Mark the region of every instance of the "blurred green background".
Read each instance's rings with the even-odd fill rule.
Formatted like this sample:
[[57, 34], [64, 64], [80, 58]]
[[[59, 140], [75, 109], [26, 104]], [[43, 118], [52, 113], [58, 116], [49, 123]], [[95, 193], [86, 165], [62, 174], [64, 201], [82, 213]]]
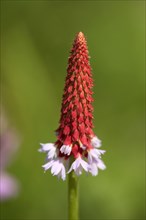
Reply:
[[13, 219], [26, 220], [34, 219], [63, 220], [67, 219], [67, 182], [59, 181], [48, 172], [44, 174], [41, 166], [44, 162], [45, 155], [38, 153], [39, 143], [56, 141], [54, 131], [58, 126], [62, 95], [66, 73], [67, 61], [72, 43], [77, 32], [82, 31], [87, 38], [91, 64], [93, 70], [94, 84], [94, 131], [103, 142], [103, 147], [107, 152], [103, 159], [108, 168], [104, 171], [100, 171], [97, 177], [82, 175], [80, 179], [80, 219], [145, 219], [144, 192], [145, 186], [144, 173], [145, 169], [144, 164], [145, 155], [144, 146], [144, 88], [145, 38], [144, 1], [28, 1], [2, 1], [1, 3], [1, 49], [2, 53], [1, 60], [2, 75], [1, 79], [2, 91], [2, 103], [5, 108], [11, 124], [16, 127], [21, 139], [21, 145], [14, 161], [8, 168], [8, 172], [14, 175], [20, 181], [21, 189], [19, 196], [1, 204], [1, 219]]

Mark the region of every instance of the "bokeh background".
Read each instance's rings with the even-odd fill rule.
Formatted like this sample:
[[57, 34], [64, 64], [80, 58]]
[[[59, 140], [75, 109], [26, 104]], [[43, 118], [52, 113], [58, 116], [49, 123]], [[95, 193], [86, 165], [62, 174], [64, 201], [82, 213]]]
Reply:
[[44, 174], [41, 166], [44, 162], [45, 155], [38, 152], [40, 142], [50, 142], [55, 141], [54, 131], [58, 126], [61, 102], [68, 57], [73, 40], [77, 32], [83, 31], [87, 39], [94, 79], [94, 131], [103, 142], [103, 147], [107, 152], [103, 159], [108, 168], [104, 171], [100, 171], [97, 177], [82, 175], [80, 179], [80, 219], [125, 219], [129, 220], [138, 219], [145, 219], [145, 181], [144, 177], [145, 172], [144, 161], [145, 157], [144, 144], [144, 94], [145, 32], [145, 10], [144, 1], [43, 1], [39, 0], [15, 1], [2, 0], [1, 5], [1, 85], [2, 97], [1, 102], [11, 126], [16, 128], [21, 143], [12, 163], [8, 166], [7, 171], [19, 181], [20, 191], [17, 196], [1, 203], [1, 216], [2, 220], [9, 219], [29, 220], [34, 219], [63, 220], [67, 219], [67, 182], [59, 181], [48, 172]]

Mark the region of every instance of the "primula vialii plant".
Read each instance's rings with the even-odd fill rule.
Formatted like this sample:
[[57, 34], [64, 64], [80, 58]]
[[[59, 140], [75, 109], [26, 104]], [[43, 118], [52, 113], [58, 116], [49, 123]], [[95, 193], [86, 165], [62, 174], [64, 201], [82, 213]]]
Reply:
[[[105, 170], [105, 166], [100, 156], [106, 152], [98, 148], [101, 146], [101, 140], [94, 134], [93, 129], [93, 109], [92, 104], [93, 100], [92, 96], [93, 92], [92, 93], [93, 82], [87, 47], [86, 40], [83, 33], [79, 32], [76, 37], [74, 41], [70, 56], [68, 62], [67, 74], [65, 83], [64, 92], [62, 100], [61, 115], [58, 129], [56, 130], [56, 134], [57, 138], [55, 143], [51, 143], [41, 144], [40, 152], [47, 152], [47, 163], [43, 167], [45, 171], [50, 169], [52, 174], [57, 176], [65, 181], [67, 174], [72, 175], [72, 179], [82, 174], [83, 170], [88, 173], [90, 173], [95, 177], [98, 173], [98, 169]], [[71, 180], [69, 180], [69, 187], [75, 187]], [[74, 212], [77, 207], [72, 208]], [[73, 219], [77, 219], [76, 214]], [[76, 194], [76, 189], [73, 193]]]

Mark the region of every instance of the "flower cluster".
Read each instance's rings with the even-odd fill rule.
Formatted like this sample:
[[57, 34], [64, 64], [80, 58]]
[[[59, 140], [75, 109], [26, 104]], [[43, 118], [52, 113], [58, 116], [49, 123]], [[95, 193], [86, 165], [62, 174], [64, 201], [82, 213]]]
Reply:
[[[47, 163], [43, 167], [45, 171], [50, 169], [52, 174], [62, 178], [64, 181], [66, 178], [66, 173], [73, 171], [78, 175], [82, 174], [83, 170], [90, 173], [95, 177], [98, 173], [98, 168], [103, 170], [106, 168], [100, 156], [106, 152], [99, 149], [101, 142], [98, 138], [93, 131], [93, 122], [92, 124], [93, 116], [93, 109], [92, 104], [93, 100], [92, 96], [93, 92], [92, 93], [93, 82], [87, 47], [86, 40], [83, 33], [79, 32], [76, 37], [71, 52], [68, 62], [67, 74], [62, 102], [61, 115], [59, 127], [56, 131], [57, 141], [54, 143], [41, 144], [40, 152], [47, 152]], [[70, 167], [70, 161], [73, 161], [71, 165]]]

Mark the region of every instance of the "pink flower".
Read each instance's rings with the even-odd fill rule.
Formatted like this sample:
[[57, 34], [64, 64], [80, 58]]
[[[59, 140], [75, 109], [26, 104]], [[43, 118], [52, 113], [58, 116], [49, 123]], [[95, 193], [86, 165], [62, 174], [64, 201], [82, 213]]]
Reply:
[[2, 201], [10, 199], [11, 197], [15, 197], [18, 194], [19, 190], [19, 184], [17, 180], [9, 174], [8, 174], [6, 170], [8, 165], [11, 163], [11, 159], [12, 160], [14, 155], [17, 151], [18, 146], [19, 142], [18, 138], [15, 131], [11, 128], [9, 126], [7, 122], [7, 120], [4, 114], [4, 112], [2, 112], [1, 117], [1, 122], [0, 141], [0, 200]]
[[[47, 153], [47, 157], [48, 163], [42, 166], [45, 170], [50, 169], [52, 174], [62, 178], [65, 181], [66, 173], [73, 171], [78, 175], [80, 175], [84, 169], [84, 171], [89, 172], [93, 175], [97, 175], [98, 171], [98, 168], [106, 168], [101, 161], [101, 155], [106, 151], [95, 149], [101, 147], [101, 142], [93, 132], [93, 108], [92, 104], [93, 100], [92, 96], [93, 92], [92, 93], [93, 82], [87, 47], [86, 40], [83, 33], [79, 32], [76, 37], [73, 46], [71, 50], [71, 54], [69, 58], [68, 63], [67, 73], [62, 101], [61, 114], [59, 126], [56, 131], [57, 141], [53, 144], [46, 144], [41, 145], [41, 149], [39, 151]], [[68, 168], [68, 162], [70, 158], [74, 158], [73, 162], [70, 168]]]
[[15, 197], [18, 193], [18, 183], [16, 179], [10, 175], [5, 172], [2, 172], [1, 170], [0, 175], [0, 200], [2, 201], [12, 198], [10, 197]]

